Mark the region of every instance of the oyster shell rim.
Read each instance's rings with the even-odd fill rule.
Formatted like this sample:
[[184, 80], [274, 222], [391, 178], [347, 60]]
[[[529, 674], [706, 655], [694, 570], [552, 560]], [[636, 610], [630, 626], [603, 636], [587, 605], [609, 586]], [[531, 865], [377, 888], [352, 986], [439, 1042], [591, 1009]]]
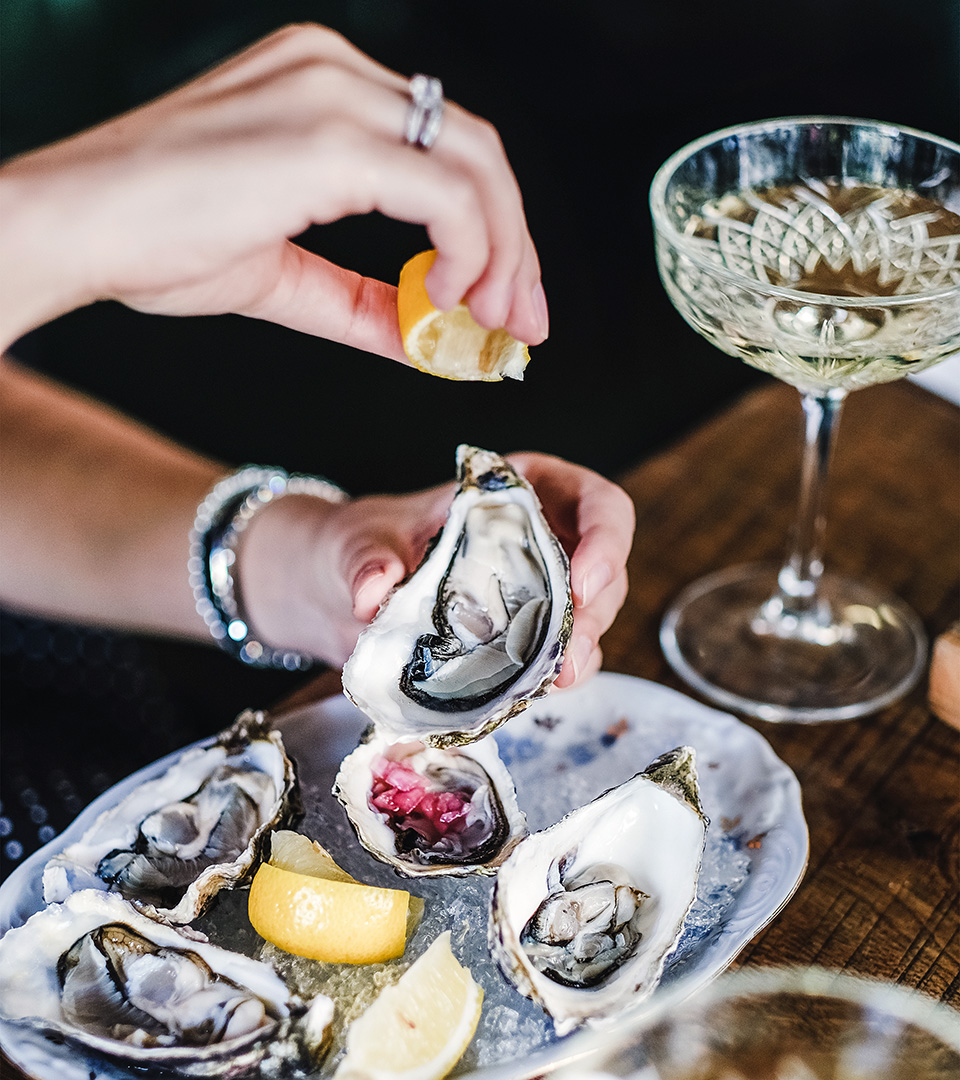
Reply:
[[[33, 913], [22, 925], [10, 928], [0, 940], [0, 1010], [0, 1020], [40, 1036], [64, 1042], [127, 1068], [159, 1069], [183, 1075], [226, 1077], [240, 1075], [255, 1067], [276, 1045], [296, 1036], [302, 1042], [305, 1051], [319, 1059], [329, 1041], [333, 1013], [331, 1000], [322, 994], [305, 1004], [268, 963], [212, 943], [203, 935], [151, 917], [116, 892], [94, 889], [73, 891], [64, 901], [51, 903]], [[9, 963], [31, 943], [31, 959], [36, 959], [35, 934], [46, 935], [47, 946], [41, 958], [55, 963], [57, 956], [90, 930], [112, 921], [126, 925], [160, 945], [196, 952], [216, 974], [224, 975], [254, 993], [281, 1014], [251, 1032], [205, 1046], [143, 1046], [89, 1032], [61, 1017], [38, 1013], [11, 1015], [3, 989]], [[35, 980], [28, 991], [31, 1001], [38, 1000]], [[5, 955], [15, 949], [12, 959]], [[41, 989], [52, 992], [48, 984]]]
[[[456, 489], [442, 526], [430, 540], [418, 565], [389, 591], [372, 622], [360, 632], [355, 649], [343, 666], [341, 681], [344, 695], [379, 728], [389, 733], [394, 741], [415, 739], [441, 749], [480, 741], [550, 691], [562, 667], [565, 651], [573, 629], [574, 608], [570, 582], [570, 560], [546, 519], [538, 496], [531, 483], [500, 454], [461, 442], [456, 451]], [[529, 517], [545, 558], [549, 555], [557, 560], [563, 577], [564, 593], [561, 598], [553, 588], [549, 625], [556, 625], [553, 640], [545, 640], [534, 659], [544, 664], [543, 674], [527, 688], [512, 696], [515, 700], [499, 707], [485, 706], [479, 711], [486, 717], [473, 726], [457, 726], [457, 720], [463, 713], [440, 713], [450, 721], [429, 730], [413, 730], [402, 715], [398, 724], [396, 714], [390, 718], [352, 683], [358, 655], [376, 636], [377, 621], [389, 607], [395, 595], [407, 586], [430, 562], [444, 538], [458, 499], [472, 491], [482, 493], [518, 489], [530, 502]], [[523, 681], [525, 671], [507, 691]]]
[[[510, 855], [520, 858], [523, 846], [551, 834], [557, 835], [581, 814], [615, 795], [622, 788], [642, 780], [652, 783], [681, 804], [693, 811], [702, 828], [702, 836], [693, 877], [692, 893], [675, 923], [672, 939], [655, 960], [650, 981], [645, 986], [635, 985], [621, 1006], [613, 1002], [594, 1012], [565, 1010], [559, 1017], [550, 1006], [549, 997], [558, 993], [590, 995], [599, 988], [562, 987], [537, 970], [524, 954], [519, 940], [522, 927], [513, 928], [503, 909], [502, 891], [505, 883], [509, 886], [509, 871], [495, 878], [489, 901], [487, 931], [489, 952], [504, 978], [522, 994], [541, 1006], [550, 1018], [558, 1038], [584, 1026], [613, 1022], [620, 1013], [650, 996], [658, 986], [667, 962], [678, 945], [685, 921], [697, 897], [697, 885], [705, 851], [707, 830], [710, 821], [701, 804], [696, 773], [696, 752], [692, 746], [683, 745], [660, 755], [645, 768], [620, 783], [610, 787], [580, 806], [573, 808], [552, 824], [527, 836]], [[629, 962], [613, 973], [612, 983], [631, 984]], [[512, 938], [508, 944], [501, 924], [506, 924]]]
[[[340, 763], [331, 792], [343, 808], [357, 841], [369, 854], [380, 862], [392, 866], [398, 874], [409, 880], [424, 877], [467, 877], [472, 875], [495, 876], [502, 865], [517, 846], [529, 833], [525, 815], [519, 805], [514, 781], [501, 757], [495, 740], [476, 740], [469, 743], [439, 747], [420, 739], [396, 739], [371, 724], [364, 732], [360, 742]], [[352, 811], [353, 790], [348, 790], [347, 780], [383, 747], [415, 743], [430, 749], [464, 754], [478, 762], [490, 778], [504, 812], [507, 829], [505, 841], [490, 859], [482, 863], [458, 863], [417, 866], [376, 844], [364, 826], [368, 821], [389, 830], [381, 814], [371, 809], [365, 798], [363, 806], [357, 811]]]
[[[175, 925], [189, 925], [203, 913], [221, 889], [240, 887], [251, 879], [262, 858], [268, 834], [282, 822], [295, 819], [303, 812], [296, 765], [285, 750], [281, 733], [274, 726], [270, 714], [263, 710], [245, 709], [225, 728], [209, 739], [174, 752], [166, 769], [148, 782], [159, 786], [185, 761], [200, 761], [201, 756], [222, 748], [228, 756], [257, 741], [265, 742], [275, 751], [282, 766], [280, 788], [273, 802], [273, 813], [269, 819], [261, 823], [250, 837], [245, 848], [235, 860], [207, 865], [186, 888], [177, 903], [171, 907], [164, 907], [144, 899], [127, 898], [142, 914], [158, 922]], [[118, 889], [97, 875], [96, 866], [82, 860], [84, 850], [89, 851], [95, 834], [104, 822], [122, 821], [122, 808], [134, 801], [140, 789], [134, 789], [95, 818], [81, 836], [51, 857], [44, 865], [41, 876], [43, 900], [46, 904], [63, 902], [74, 893], [88, 888], [121, 895]], [[72, 883], [71, 876], [82, 874], [87, 879], [78, 885]]]

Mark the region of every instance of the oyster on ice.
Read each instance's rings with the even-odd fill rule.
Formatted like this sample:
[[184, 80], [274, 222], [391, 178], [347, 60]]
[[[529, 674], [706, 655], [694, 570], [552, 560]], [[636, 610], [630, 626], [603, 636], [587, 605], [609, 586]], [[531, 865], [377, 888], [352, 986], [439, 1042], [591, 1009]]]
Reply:
[[62, 901], [74, 890], [92, 888], [116, 891], [142, 907], [146, 914], [175, 923], [188, 923], [198, 916], [219, 889], [232, 887], [244, 880], [258, 863], [264, 835], [292, 812], [297, 798], [293, 764], [285, 754], [279, 732], [272, 731], [264, 714], [246, 711], [209, 746], [190, 749], [181, 754], [162, 775], [140, 784], [125, 798], [98, 817], [80, 839], [49, 860], [43, 871], [44, 902]]
[[561, 668], [573, 620], [568, 558], [545, 520], [533, 488], [498, 454], [461, 444], [457, 452], [458, 488], [443, 528], [417, 570], [388, 597], [370, 625], [360, 635], [355, 649], [342, 671], [346, 695], [384, 732], [396, 738], [414, 738], [435, 746], [461, 745], [481, 738], [550, 688]]
[[316, 1060], [324, 1055], [332, 1029], [333, 1004], [321, 995], [308, 1005], [295, 998], [268, 964], [186, 936], [177, 928], [148, 918], [117, 894], [83, 889], [31, 916], [23, 925], [9, 930], [0, 941], [0, 1018], [44, 1036], [71, 1043], [124, 1064], [149, 1071], [170, 1070], [190, 1076], [232, 1076], [250, 1069], [269, 1052]]
[[559, 1036], [586, 1022], [602, 1022], [649, 996], [658, 984], [666, 959], [677, 944], [687, 912], [695, 899], [708, 822], [700, 804], [693, 749], [681, 746], [657, 759], [644, 771], [568, 814], [554, 825], [522, 840], [498, 872], [490, 904], [489, 947], [503, 973], [522, 994], [540, 1003], [550, 1015]]
[[361, 844], [378, 859], [389, 864], [406, 876], [493, 874], [527, 831], [525, 817], [518, 806], [514, 784], [491, 738], [460, 747], [435, 748], [418, 741], [391, 742], [372, 729], [367, 739], [342, 761], [333, 791], [345, 809]]

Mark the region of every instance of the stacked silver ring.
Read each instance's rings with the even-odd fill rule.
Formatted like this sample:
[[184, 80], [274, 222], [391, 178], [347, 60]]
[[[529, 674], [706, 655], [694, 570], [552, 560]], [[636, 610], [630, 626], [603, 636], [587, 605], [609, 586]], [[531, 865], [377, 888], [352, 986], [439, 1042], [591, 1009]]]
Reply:
[[437, 136], [441, 125], [444, 109], [444, 100], [442, 84], [439, 79], [416, 73], [409, 81], [409, 89], [411, 100], [407, 114], [404, 135], [404, 140], [407, 144], [423, 150], [428, 150], [433, 144]]

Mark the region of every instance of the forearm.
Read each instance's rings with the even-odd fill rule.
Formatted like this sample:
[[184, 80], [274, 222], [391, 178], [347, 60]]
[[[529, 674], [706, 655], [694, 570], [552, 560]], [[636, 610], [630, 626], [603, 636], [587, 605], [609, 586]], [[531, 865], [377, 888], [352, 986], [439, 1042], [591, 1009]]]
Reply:
[[209, 634], [195, 610], [186, 570], [189, 530], [199, 503], [224, 469], [216, 463], [185, 450], [115, 412], [3, 359], [0, 363], [0, 601], [13, 608], [52, 617], [208, 640]]

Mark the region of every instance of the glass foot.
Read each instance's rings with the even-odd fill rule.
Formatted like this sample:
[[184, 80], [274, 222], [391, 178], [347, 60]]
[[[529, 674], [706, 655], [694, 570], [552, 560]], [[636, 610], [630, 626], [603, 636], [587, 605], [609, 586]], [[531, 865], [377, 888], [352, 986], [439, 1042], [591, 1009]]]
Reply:
[[680, 594], [665, 616], [660, 631], [661, 644], [669, 664], [692, 688], [717, 705], [768, 721], [818, 722], [850, 719], [874, 712], [899, 699], [915, 685], [926, 664], [927, 637], [916, 615], [898, 599], [851, 580], [827, 573], [821, 578], [821, 603], [816, 612], [797, 616], [779, 601], [778, 567], [749, 565], [730, 568], [695, 581]]

